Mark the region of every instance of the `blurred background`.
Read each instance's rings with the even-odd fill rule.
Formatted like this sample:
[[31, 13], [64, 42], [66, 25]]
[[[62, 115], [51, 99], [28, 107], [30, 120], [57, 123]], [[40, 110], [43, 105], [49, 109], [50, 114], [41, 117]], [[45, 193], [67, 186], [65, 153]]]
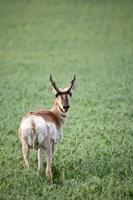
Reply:
[[[1, 199], [80, 199], [108, 199], [112, 200], [119, 199], [132, 199], [133, 195], [133, 182], [132, 178], [133, 168], [133, 152], [132, 148], [133, 140], [133, 109], [132, 105], [133, 99], [133, 0], [24, 0], [0, 0], [0, 108], [1, 112], [0, 117], [0, 137], [1, 157], [0, 161], [1, 179], [0, 190], [1, 188]], [[26, 112], [40, 108], [51, 108], [54, 98], [52, 95], [49, 79], [51, 73], [54, 79], [59, 87], [68, 86], [75, 73], [77, 76], [76, 88], [73, 92], [72, 103], [67, 123], [64, 129], [64, 137], [56, 153], [53, 165], [54, 181], [55, 185], [51, 186], [47, 185], [45, 178], [45, 172], [43, 178], [39, 178], [37, 174], [37, 160], [33, 151], [31, 158], [33, 165], [32, 173], [30, 174], [23, 169], [23, 161], [21, 153], [21, 146], [17, 136], [17, 132], [21, 118]]]

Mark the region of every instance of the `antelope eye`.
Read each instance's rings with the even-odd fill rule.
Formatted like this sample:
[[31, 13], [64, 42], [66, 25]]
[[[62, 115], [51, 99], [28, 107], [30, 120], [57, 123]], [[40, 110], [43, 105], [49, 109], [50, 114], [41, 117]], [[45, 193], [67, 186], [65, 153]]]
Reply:
[[57, 98], [59, 96], [58, 92], [55, 96]]
[[70, 91], [69, 93], [70, 97], [72, 97], [72, 93]]
[[56, 98], [60, 95], [62, 94], [59, 92], [55, 95]]

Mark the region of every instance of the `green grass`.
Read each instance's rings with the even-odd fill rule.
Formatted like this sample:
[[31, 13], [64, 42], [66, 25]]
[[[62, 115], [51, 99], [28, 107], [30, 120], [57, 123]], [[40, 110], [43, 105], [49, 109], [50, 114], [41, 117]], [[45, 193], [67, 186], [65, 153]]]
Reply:
[[[0, 152], [0, 199], [3, 200], [71, 200], [129, 200], [133, 198], [133, 85], [133, 2], [128, 0], [124, 1], [76, 0], [55, 0], [51, 1], [45, 0], [25, 0], [21, 1], [17, 0], [1, 0], [0, 3]], [[30, 158], [32, 167], [30, 171], [24, 170], [21, 148], [17, 133], [21, 117], [27, 112], [39, 108], [50, 108], [54, 98], [50, 91], [49, 74], [52, 73], [54, 78], [60, 87], [68, 84], [74, 73], [77, 73], [77, 86], [73, 94], [71, 107], [68, 119], [63, 131], [64, 134], [63, 139], [59, 145], [55, 155], [52, 168], [53, 170], [54, 184], [50, 186], [47, 182], [45, 176], [45, 162], [44, 165], [44, 175], [41, 179], [37, 173], [37, 163], [36, 152], [32, 150]]]

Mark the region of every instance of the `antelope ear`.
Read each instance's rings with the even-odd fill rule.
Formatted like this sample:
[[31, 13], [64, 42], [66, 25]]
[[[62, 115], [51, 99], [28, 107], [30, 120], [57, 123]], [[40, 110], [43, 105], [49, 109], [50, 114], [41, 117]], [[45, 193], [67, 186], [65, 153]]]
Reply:
[[73, 90], [77, 89], [76, 88], [76, 83], [74, 81], [74, 85], [73, 83], [72, 87], [70, 91]]
[[71, 89], [75, 89], [76, 87], [75, 81]]
[[53, 86], [51, 90], [54, 95], [57, 96], [58, 93], [57, 92]]

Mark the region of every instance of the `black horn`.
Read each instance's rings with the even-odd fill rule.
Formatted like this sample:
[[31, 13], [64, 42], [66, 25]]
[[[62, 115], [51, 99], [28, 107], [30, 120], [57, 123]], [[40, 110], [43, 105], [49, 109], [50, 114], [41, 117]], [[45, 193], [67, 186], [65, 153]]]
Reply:
[[70, 83], [70, 86], [68, 90], [69, 91], [73, 88], [75, 83], [76, 77], [76, 75], [74, 75], [74, 77]]
[[61, 93], [60, 92], [55, 82], [54, 80], [53, 82], [52, 75], [50, 73], [50, 81], [52, 85], [57, 92], [57, 93]]

